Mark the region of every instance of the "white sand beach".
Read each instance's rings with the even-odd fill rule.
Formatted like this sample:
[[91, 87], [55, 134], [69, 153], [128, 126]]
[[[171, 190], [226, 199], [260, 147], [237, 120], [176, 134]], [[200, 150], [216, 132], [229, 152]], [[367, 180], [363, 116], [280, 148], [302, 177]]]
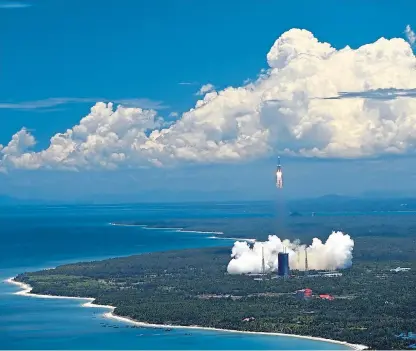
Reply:
[[160, 324], [153, 324], [144, 322], [140, 322], [128, 317], [122, 317], [114, 314], [115, 307], [108, 305], [102, 305], [94, 304], [94, 298], [59, 296], [35, 294], [31, 293], [32, 287], [27, 284], [15, 281], [13, 277], [6, 280], [4, 282], [18, 286], [23, 289], [13, 294], [37, 298], [66, 299], [82, 300], [87, 301], [81, 306], [89, 308], [104, 308], [112, 310], [103, 314], [105, 318], [113, 319], [118, 321], [135, 325], [141, 327], [187, 329], [195, 329], [215, 331], [219, 332], [240, 333], [277, 336], [301, 338], [306, 339], [341, 344], [351, 348], [353, 350], [364, 350], [368, 348], [366, 345], [352, 344], [346, 342], [335, 340], [309, 336], [290, 334], [266, 332], [260, 332], [240, 331], [207, 327], [195, 326], [164, 325]]

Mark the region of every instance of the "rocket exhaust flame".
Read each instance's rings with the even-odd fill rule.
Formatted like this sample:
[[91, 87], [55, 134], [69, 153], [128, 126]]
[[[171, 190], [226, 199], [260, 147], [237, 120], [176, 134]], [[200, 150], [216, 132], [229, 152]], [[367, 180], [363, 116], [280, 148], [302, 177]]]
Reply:
[[280, 157], [278, 157], [278, 163], [276, 173], [276, 187], [280, 189], [283, 188], [283, 175], [282, 168], [280, 164]]
[[283, 189], [283, 176], [282, 172], [278, 170], [276, 173], [276, 187], [281, 189], [282, 187]]

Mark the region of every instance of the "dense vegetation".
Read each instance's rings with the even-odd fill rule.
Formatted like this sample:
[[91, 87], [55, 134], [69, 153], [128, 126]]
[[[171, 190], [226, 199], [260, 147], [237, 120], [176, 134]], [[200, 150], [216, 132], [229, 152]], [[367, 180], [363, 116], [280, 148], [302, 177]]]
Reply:
[[[18, 275], [17, 280], [33, 285], [33, 293], [94, 297], [99, 304], [109, 304], [117, 307], [114, 313], [141, 321], [161, 324], [194, 325], [240, 330], [291, 333], [322, 337], [362, 344], [378, 349], [404, 349], [411, 343], [397, 338], [395, 334], [416, 330], [416, 266], [415, 261], [364, 260], [356, 259], [352, 268], [344, 271], [342, 277], [333, 278], [317, 277], [306, 277], [301, 273], [289, 280], [273, 279], [258, 281], [249, 276], [228, 275], [225, 270], [230, 257], [230, 248], [213, 248], [215, 249], [192, 250], [146, 254], [100, 261], [65, 265], [54, 269]], [[308, 301], [296, 299], [293, 294], [294, 290], [310, 287], [315, 294], [329, 293], [337, 297], [332, 302], [315, 298]], [[372, 250], [371, 243], [361, 239], [356, 250]], [[412, 271], [395, 273], [389, 270], [398, 266], [411, 267]], [[255, 317], [250, 323], [242, 320], [247, 317]], [[382, 245], [390, 245], [388, 240]]]
[[[357, 202], [353, 199], [328, 197], [320, 201], [293, 202], [283, 209], [282, 204], [258, 203], [212, 204], [194, 206], [181, 204], [163, 205], [163, 219], [148, 214], [161, 209], [157, 205], [138, 206], [132, 217], [136, 219], [127, 223], [155, 227], [179, 227], [191, 230], [223, 231], [225, 237], [246, 237], [264, 240], [270, 232], [292, 240], [298, 238], [308, 244], [315, 235], [323, 240], [334, 230], [341, 230], [351, 235], [355, 241], [353, 267], [343, 272], [343, 276], [337, 278], [305, 277], [301, 274], [289, 280], [270, 279], [258, 281], [249, 276], [228, 275], [225, 270], [230, 257], [230, 247], [146, 254], [97, 262], [80, 263], [62, 266], [55, 269], [18, 275], [17, 280], [29, 283], [35, 293], [92, 297], [97, 299], [96, 303], [116, 305], [115, 313], [151, 323], [206, 326], [240, 330], [280, 332], [317, 336], [363, 344], [376, 349], [403, 349], [413, 342], [394, 337], [401, 332], [416, 331], [416, 239], [416, 215], [409, 213], [377, 213], [372, 211], [407, 211], [416, 209], [416, 200], [404, 199], [391, 202], [370, 200]], [[315, 298], [308, 301], [296, 299], [291, 293], [307, 286], [316, 294], [328, 293], [336, 296], [334, 301], [326, 301]], [[298, 212], [301, 216], [279, 217], [275, 213]], [[397, 266], [413, 268], [408, 272], [390, 272]], [[104, 218], [110, 222], [125, 222], [114, 213], [112, 218]], [[102, 241], [115, 238], [112, 233], [104, 232]], [[253, 321], [243, 322], [245, 317], [255, 317]]]

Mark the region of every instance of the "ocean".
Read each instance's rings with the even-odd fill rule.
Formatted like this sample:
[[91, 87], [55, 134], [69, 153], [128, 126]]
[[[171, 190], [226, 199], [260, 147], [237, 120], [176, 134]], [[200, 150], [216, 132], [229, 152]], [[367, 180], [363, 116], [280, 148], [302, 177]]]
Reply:
[[124, 349], [205, 349], [286, 350], [290, 349], [305, 350], [336, 350], [349, 349], [344, 345], [299, 338], [184, 329], [175, 329], [168, 331], [162, 328], [133, 328], [129, 325], [109, 319], [105, 319], [102, 315], [106, 310], [98, 308], [82, 308], [81, 301], [66, 299], [44, 299], [13, 295], [19, 288], [3, 281], [22, 272], [52, 267], [66, 263], [92, 260], [143, 253], [180, 249], [222, 246], [232, 247], [233, 239], [219, 240], [215, 238], [228, 236], [212, 233], [179, 231], [174, 229], [151, 229], [139, 226], [116, 226], [109, 224], [114, 222], [163, 223], [170, 219], [189, 218], [202, 221], [220, 217], [225, 218], [250, 216], [250, 210], [243, 206], [227, 206], [211, 204], [167, 205], [151, 205], [77, 206], [20, 206], [0, 207], [0, 319], [0, 348], [20, 350], [27, 349], [105, 350]]

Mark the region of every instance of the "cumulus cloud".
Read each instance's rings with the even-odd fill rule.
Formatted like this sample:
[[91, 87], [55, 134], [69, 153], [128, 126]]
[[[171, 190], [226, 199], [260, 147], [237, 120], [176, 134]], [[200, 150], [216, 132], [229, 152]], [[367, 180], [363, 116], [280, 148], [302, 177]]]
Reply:
[[162, 122], [157, 116], [156, 112], [152, 110], [145, 110], [138, 108], [128, 108], [120, 106], [113, 112], [113, 104], [97, 103], [91, 110], [90, 114], [82, 119], [79, 124], [63, 133], [58, 133], [51, 138], [49, 148], [39, 152], [24, 152], [34, 144], [34, 137], [25, 129], [15, 134], [9, 144], [0, 151], [3, 155], [2, 162], [3, 169], [18, 168], [35, 169], [39, 168], [77, 170], [81, 168], [92, 169], [96, 168], [113, 169], [117, 168], [119, 164], [124, 164], [127, 158], [131, 164], [143, 163], [139, 159], [150, 157], [145, 161], [150, 164], [159, 165], [157, 161], [152, 159], [146, 150], [152, 147], [152, 139], [155, 131], [148, 137], [146, 133], [162, 126]]
[[407, 25], [404, 32], [409, 43], [413, 46], [416, 41], [416, 36], [415, 32], [411, 29], [410, 25]]
[[196, 94], [197, 95], [201, 96], [204, 95], [209, 92], [213, 91], [215, 88], [213, 84], [207, 83], [209, 84], [202, 85], [201, 87]]
[[[5, 168], [87, 169], [170, 165], [180, 162], [229, 162], [264, 157], [273, 152], [294, 156], [330, 158], [358, 158], [389, 154], [411, 154], [415, 152], [416, 140], [416, 100], [411, 98], [416, 85], [416, 58], [409, 43], [399, 38], [387, 39], [383, 38], [355, 49], [347, 47], [337, 50], [328, 43], [321, 42], [308, 30], [292, 29], [280, 35], [267, 54], [268, 69], [261, 70], [258, 79], [240, 87], [229, 87], [220, 91], [209, 91], [189, 110], [172, 123], [163, 122], [154, 110], [97, 103], [77, 125], [52, 137], [48, 148], [36, 153], [27, 148], [12, 154], [3, 149], [0, 165]], [[374, 92], [396, 92], [394, 99], [374, 99]], [[12, 139], [24, 137], [19, 132]]]
[[305, 270], [305, 248], [307, 252], [308, 264], [308, 268], [312, 270], [339, 269], [350, 267], [352, 264], [352, 254], [354, 243], [350, 236], [341, 232], [332, 232], [324, 244], [319, 238], [314, 238], [310, 246], [302, 245], [297, 241], [282, 240], [275, 235], [270, 235], [267, 242], [256, 242], [251, 248], [247, 242], [236, 241], [232, 249], [231, 260], [228, 265], [227, 270], [230, 274], [262, 273], [262, 259], [264, 255], [265, 268], [266, 272], [273, 272], [278, 270], [278, 253], [285, 249], [289, 256], [289, 264], [291, 269], [301, 270]]

